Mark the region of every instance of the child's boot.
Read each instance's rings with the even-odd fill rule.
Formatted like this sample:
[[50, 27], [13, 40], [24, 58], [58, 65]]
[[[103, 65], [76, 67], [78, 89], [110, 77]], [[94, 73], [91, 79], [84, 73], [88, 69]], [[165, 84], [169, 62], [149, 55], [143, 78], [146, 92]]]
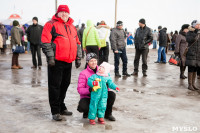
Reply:
[[98, 122], [101, 124], [105, 124], [104, 118], [98, 118]]
[[89, 121], [91, 125], [95, 125], [95, 123], [96, 125], [95, 120], [89, 120]]

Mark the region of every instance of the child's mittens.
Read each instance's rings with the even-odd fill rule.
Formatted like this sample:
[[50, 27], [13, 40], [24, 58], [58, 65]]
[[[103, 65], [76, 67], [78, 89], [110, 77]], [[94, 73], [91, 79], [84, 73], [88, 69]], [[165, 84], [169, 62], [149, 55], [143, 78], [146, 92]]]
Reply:
[[120, 88], [116, 87], [116, 90], [117, 92], [120, 91]]
[[97, 81], [93, 81], [93, 86], [99, 86], [99, 82]]

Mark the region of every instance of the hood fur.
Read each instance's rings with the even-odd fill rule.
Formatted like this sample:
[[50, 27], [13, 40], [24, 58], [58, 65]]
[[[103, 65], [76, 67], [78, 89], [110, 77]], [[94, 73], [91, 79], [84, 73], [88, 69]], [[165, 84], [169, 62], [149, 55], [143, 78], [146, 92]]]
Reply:
[[188, 27], [189, 31], [196, 31], [194, 30], [196, 29], [191, 26]]

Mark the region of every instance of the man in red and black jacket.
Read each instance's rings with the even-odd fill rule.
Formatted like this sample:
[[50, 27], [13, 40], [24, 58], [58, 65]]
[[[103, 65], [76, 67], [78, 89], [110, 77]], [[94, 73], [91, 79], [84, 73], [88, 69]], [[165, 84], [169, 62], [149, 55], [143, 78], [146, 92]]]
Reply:
[[72, 62], [77, 59], [77, 44], [81, 45], [78, 38], [76, 29], [72, 23], [75, 21], [73, 19], [69, 17], [70, 11], [67, 5], [60, 5], [56, 13], [49, 22], [46, 23], [43, 29], [42, 36], [41, 41], [42, 39], [42, 49], [47, 58], [48, 66], [48, 81], [49, 101], [51, 109], [52, 117], [52, 118], [57, 121], [61, 121], [62, 119], [61, 115], [72, 115], [72, 112], [69, 112], [66, 107], [64, 101], [66, 94], [66, 92], [70, 83], [71, 77]]

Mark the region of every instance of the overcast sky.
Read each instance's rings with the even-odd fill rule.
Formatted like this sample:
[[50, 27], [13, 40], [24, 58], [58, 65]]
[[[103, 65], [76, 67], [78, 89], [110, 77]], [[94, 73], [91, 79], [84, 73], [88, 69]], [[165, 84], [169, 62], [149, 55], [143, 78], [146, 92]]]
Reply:
[[[161, 25], [168, 28], [168, 33], [172, 30], [180, 30], [181, 26], [186, 23], [191, 24], [192, 20], [196, 19], [200, 19], [200, 0], [118, 0], [118, 15], [117, 20], [120, 20], [124, 22], [124, 27], [127, 27], [129, 31], [133, 32], [138, 26], [138, 22], [140, 18], [145, 18], [147, 26], [153, 29], [157, 29], [158, 26]], [[79, 20], [84, 23], [89, 19], [93, 21], [95, 25], [98, 21], [105, 20], [106, 23], [112, 27], [114, 26], [115, 6], [115, 0], [58, 0], [58, 4], [67, 4], [69, 7], [71, 12], [70, 16], [75, 20], [74, 25], [78, 25]], [[11, 14], [16, 13], [20, 15], [24, 21], [29, 21], [35, 16], [37, 16], [41, 22], [46, 23], [47, 19], [52, 17], [55, 12], [55, 0], [1, 0], [0, 16], [0, 20], [7, 19]]]

